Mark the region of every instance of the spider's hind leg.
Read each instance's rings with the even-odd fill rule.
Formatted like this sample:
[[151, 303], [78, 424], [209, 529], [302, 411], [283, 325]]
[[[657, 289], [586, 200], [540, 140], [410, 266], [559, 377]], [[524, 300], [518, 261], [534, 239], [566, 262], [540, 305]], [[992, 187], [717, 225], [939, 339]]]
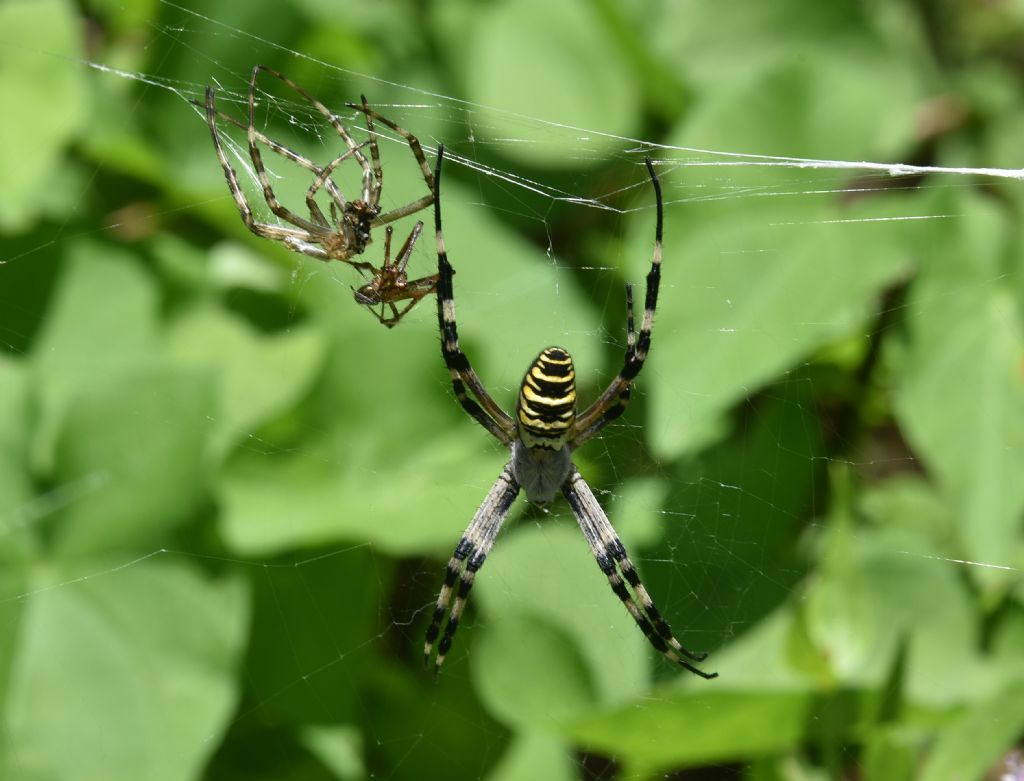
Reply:
[[679, 666], [705, 679], [717, 678], [717, 673], [706, 673], [689, 662], [701, 662], [707, 655], [689, 651], [677, 640], [668, 624], [661, 615], [640, 579], [619, 538], [592, 491], [577, 470], [573, 469], [562, 490], [569, 503], [600, 568], [607, 578], [612, 589], [653, 647]]
[[[424, 648], [424, 662], [428, 666], [435, 644], [440, 636], [434, 666], [435, 672], [439, 672], [450, 649], [468, 596], [474, 582], [476, 573], [482, 566], [495, 541], [497, 535], [520, 488], [512, 475], [510, 465], [507, 465], [490, 490], [456, 548], [448, 564], [444, 583], [438, 597], [430, 625], [427, 631]], [[448, 618], [442, 635], [441, 628], [447, 614]]]

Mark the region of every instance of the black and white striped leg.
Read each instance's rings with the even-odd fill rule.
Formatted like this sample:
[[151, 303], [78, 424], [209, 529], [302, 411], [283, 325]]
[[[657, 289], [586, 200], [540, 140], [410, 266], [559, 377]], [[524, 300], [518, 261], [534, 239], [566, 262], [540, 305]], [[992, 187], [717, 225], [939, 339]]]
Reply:
[[504, 444], [509, 446], [515, 435], [515, 426], [511, 417], [494, 402], [483, 386], [459, 345], [455, 312], [453, 280], [454, 271], [448, 259], [441, 226], [441, 210], [440, 187], [444, 145], [438, 147], [437, 163], [433, 179], [435, 187], [434, 202], [435, 225], [438, 261], [437, 308], [442, 354], [451, 377], [454, 393], [465, 410], [487, 430]]
[[631, 285], [627, 285], [627, 344], [623, 365], [619, 373], [597, 400], [578, 417], [576, 427], [577, 433], [573, 441], [573, 449], [577, 448], [622, 414], [628, 402], [630, 385], [642, 369], [650, 348], [653, 323], [660, 286], [660, 273], [662, 260], [663, 210], [662, 191], [650, 157], [644, 159], [655, 192], [656, 204], [656, 218], [655, 241], [650, 270], [646, 277], [644, 312], [638, 334], [634, 331], [632, 293]]
[[706, 673], [689, 662], [700, 662], [707, 656], [689, 651], [679, 643], [643, 585], [618, 536], [589, 486], [574, 467], [572, 472], [563, 487], [563, 491], [599, 566], [607, 578], [613, 591], [624, 605], [648, 640], [656, 649], [676, 664], [705, 679], [717, 678], [717, 673]]
[[[424, 664], [428, 665], [435, 644], [440, 636], [435, 659], [435, 672], [439, 671], [450, 648], [467, 599], [477, 573], [491, 549], [499, 531], [520, 488], [512, 474], [510, 465], [506, 465], [463, 535], [447, 565], [446, 574], [426, 636], [424, 648]], [[447, 622], [441, 635], [441, 627], [447, 614]]]
[[645, 308], [638, 336], [633, 350], [627, 349], [626, 359], [621, 375], [624, 380], [631, 381], [640, 371], [646, 359], [650, 346], [654, 314], [656, 309], [660, 286], [660, 275], [662, 259], [663, 227], [663, 208], [661, 186], [649, 157], [645, 159], [656, 197], [656, 220], [655, 241], [651, 266], [646, 277]]

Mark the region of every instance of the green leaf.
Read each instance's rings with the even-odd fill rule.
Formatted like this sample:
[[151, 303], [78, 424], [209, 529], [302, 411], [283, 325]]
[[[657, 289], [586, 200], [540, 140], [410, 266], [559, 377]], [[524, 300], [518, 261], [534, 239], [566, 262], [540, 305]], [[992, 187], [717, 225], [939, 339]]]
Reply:
[[[28, 454], [31, 426], [31, 402], [29, 377], [25, 364], [0, 354], [0, 561], [7, 565], [24, 557], [34, 546], [34, 525], [47, 511], [47, 507], [32, 501], [34, 490], [32, 476], [28, 467]], [[0, 588], [0, 594], [9, 592]]]
[[[751, 68], [759, 54], [745, 49], [734, 66], [744, 72], [723, 83], [720, 79], [701, 94], [674, 142], [684, 148], [809, 159], [858, 161], [900, 158], [914, 142], [918, 117], [913, 105], [926, 94], [900, 51], [889, 52], [867, 36], [850, 35], [846, 40], [829, 39], [830, 53], [822, 52], [820, 39], [804, 46], [804, 56], [795, 56], [793, 48], [780, 52], [771, 41], [762, 67]], [[757, 172], [749, 169], [742, 174], [748, 185], [753, 178], [787, 186], [774, 171]], [[820, 170], [814, 173], [819, 186], [839, 176]]]
[[539, 732], [524, 731], [514, 735], [503, 756], [487, 776], [487, 781], [533, 781], [542, 778], [548, 781], [573, 781], [578, 778], [576, 759], [561, 741]]
[[36, 434], [35, 457], [40, 468], [47, 470], [51, 467], [52, 451], [62, 417], [69, 403], [80, 394], [116, 381], [141, 367], [157, 364], [156, 294], [151, 281], [139, 267], [135, 255], [90, 241], [76, 241], [69, 247], [66, 267], [61, 277], [47, 318], [38, 337], [32, 356], [32, 367], [42, 400], [41, 420]]
[[362, 757], [363, 751], [362, 736], [357, 728], [349, 726], [308, 726], [301, 729], [298, 736], [301, 743], [342, 781], [354, 781], [368, 777]]
[[[632, 136], [636, 131], [640, 95], [631, 87], [628, 70], [620, 58], [607, 56], [617, 48], [617, 41], [609, 36], [594, 8], [581, 0], [563, 0], [557, 4], [540, 0], [513, 0], [476, 9], [470, 45], [472, 67], [466, 72], [468, 97], [475, 104], [469, 121], [479, 135], [494, 139], [516, 138], [520, 143], [505, 146], [505, 151], [525, 163], [549, 167], [589, 167], [596, 157], [622, 142], [612, 136]], [[580, 128], [592, 128], [586, 154], [574, 154]], [[553, 72], [558, 74], [558, 90], [538, 89], [551, 79]], [[550, 120], [552, 124], [540, 124], [524, 116]]]
[[[823, 475], [827, 451], [817, 432], [818, 420], [812, 382], [800, 374], [775, 392], [766, 393], [755, 405], [745, 406], [738, 411], [735, 435], [695, 459], [682, 460], [676, 467], [659, 521], [661, 544], [650, 551], [645, 583], [664, 613], [680, 617], [671, 621], [689, 648], [712, 652], [710, 670], [719, 669], [717, 645], [736, 637], [736, 627], [755, 625], [791, 598], [808, 565], [793, 549], [793, 541], [814, 509], [814, 497]], [[753, 662], [753, 670], [766, 669], [765, 661]], [[763, 469], [750, 469], [754, 463], [772, 465]], [[650, 428], [656, 430], [659, 422], [651, 419]]]
[[944, 781], [957, 778], [981, 778], [996, 762], [1000, 756], [1014, 746], [1024, 728], [1024, 680], [1011, 681], [993, 696], [967, 710], [941, 731], [920, 775], [921, 781]]
[[556, 733], [568, 722], [587, 713], [597, 699], [583, 659], [562, 627], [521, 615], [509, 615], [490, 625], [474, 645], [471, 661], [476, 690], [482, 701], [495, 718], [517, 729]]
[[[884, 198], [842, 209], [837, 204], [817, 195], [782, 198], [725, 199], [670, 205], [666, 216], [663, 279], [650, 360], [637, 384], [651, 396], [652, 446], [665, 459], [696, 448], [710, 438], [720, 436], [720, 417], [729, 407], [784, 373], [822, 347], [850, 333], [874, 312], [881, 290], [905, 276], [909, 267], [903, 232], [925, 229], [901, 227], [885, 218], [903, 212], [906, 206]], [[630, 263], [638, 270], [649, 254], [650, 224], [640, 225], [631, 242]], [[662, 177], [670, 201], [679, 187], [695, 187], [693, 174], [682, 180], [668, 172]]]
[[[870, 30], [869, 21], [861, 5], [853, 2], [809, 3], [804, 0], [777, 0], [769, 4], [754, 0], [736, 0], [725, 5], [710, 5], [699, 0], [682, 0], [664, 6], [662, 15], [652, 27], [652, 46], [699, 85], [701, 93], [714, 96], [726, 85], [745, 81], [744, 76], [761, 74], [780, 60], [807, 60], [812, 63], [842, 57], [850, 45], [864, 41]], [[730, 31], [728, 36], [719, 35], [722, 29]]]
[[[387, 591], [391, 564], [368, 544], [282, 556], [278, 561], [246, 568], [252, 577], [252, 626], [246, 659], [246, 687], [249, 698], [262, 703], [258, 713], [262, 723], [286, 726], [309, 724], [311, 714], [325, 713], [333, 721], [354, 722], [364, 716], [362, 696], [365, 676], [380, 662], [378, 642], [381, 626], [381, 611], [388, 608], [382, 593]], [[323, 711], [324, 703], [329, 703], [329, 711]]]
[[965, 217], [947, 228], [908, 306], [911, 335], [901, 368], [895, 402], [898, 417], [916, 451], [938, 480], [952, 512], [964, 558], [998, 567], [974, 567], [969, 572], [994, 598], [1018, 578], [1015, 571], [1024, 561], [1019, 519], [1024, 506], [1024, 424], [1024, 333], [1014, 294], [998, 276], [1006, 239], [1006, 223], [990, 204], [974, 199], [959, 199], [956, 207]]
[[205, 308], [189, 313], [179, 320], [169, 336], [168, 355], [171, 360], [191, 370], [202, 370], [216, 379], [219, 401], [212, 446], [219, 457], [262, 424], [289, 408], [308, 390], [316, 372], [322, 365], [326, 344], [323, 335], [314, 329], [297, 327], [284, 334], [260, 335], [242, 321], [220, 310]]
[[167, 528], [188, 518], [206, 492], [205, 456], [213, 406], [212, 383], [207, 375], [163, 370], [124, 377], [78, 397], [70, 405], [56, 445], [53, 478], [69, 492], [70, 500], [59, 514], [56, 545], [64, 556], [90, 551], [105, 551], [137, 544], [150, 545], [162, 538]]
[[899, 727], [887, 726], [871, 730], [865, 742], [862, 762], [865, 781], [902, 781], [909, 778], [914, 778], [917, 764], [918, 740]]
[[817, 572], [803, 606], [810, 638], [839, 681], [846, 681], [878, 652], [881, 628], [875, 620], [873, 596], [867, 574], [858, 558], [856, 531], [849, 505], [851, 491], [847, 474], [840, 465], [833, 470], [834, 504], [832, 515], [828, 520]]
[[[34, 486], [27, 462], [30, 412], [28, 378], [24, 364], [0, 354], [0, 624], [6, 631], [0, 632], [0, 703], [5, 699], [15, 650], [17, 633], [25, 603], [20, 597], [28, 590], [28, 564], [37, 547], [36, 523], [47, 511], [46, 502], [33, 502]], [[0, 748], [0, 763], [4, 751]]]
[[[369, 541], [392, 553], [409, 553], [453, 547], [483, 496], [500, 471], [505, 459], [503, 452], [471, 444], [465, 436], [441, 432], [434, 441], [422, 445], [410, 444], [389, 456], [371, 451], [379, 441], [366, 431], [347, 439], [343, 453], [331, 446], [310, 443], [295, 453], [245, 454], [233, 460], [221, 477], [220, 492], [223, 503], [223, 532], [232, 549], [247, 556], [263, 556], [291, 548], [322, 545], [337, 540]], [[458, 475], [458, 481], [453, 485], [437, 479], [439, 474]], [[358, 458], [360, 453], [367, 453], [365, 460]]]
[[[487, 656], [472, 668], [479, 688], [483, 691], [490, 676], [503, 677], [512, 669], [526, 673], [525, 657], [536, 658], [539, 644], [547, 654], [562, 654], [558, 661], [546, 663], [567, 671], [577, 669], [581, 659], [587, 672], [586, 680], [595, 702], [609, 704], [639, 695], [647, 689], [650, 664], [656, 654], [611, 589], [593, 557], [566, 504], [558, 504], [559, 519], [541, 518], [538, 524], [525, 519], [519, 522], [519, 527], [500, 537], [477, 577], [472, 599], [486, 619], [485, 638], [493, 631], [502, 642], [486, 641]], [[530, 674], [520, 679], [519, 690], [521, 698], [537, 698], [549, 686]], [[571, 639], [575, 647], [569, 648], [553, 639], [550, 628], [542, 638], [542, 627], [558, 627], [558, 637]], [[523, 617], [532, 618], [538, 629], [523, 631]], [[559, 599], [552, 599], [553, 594], [565, 595]], [[641, 561], [637, 565], [643, 574]]]
[[[947, 707], [976, 697], [1007, 668], [995, 672], [977, 653], [979, 626], [970, 598], [957, 571], [937, 556], [931, 542], [917, 533], [897, 528], [885, 531], [859, 527], [855, 535], [848, 525], [832, 517], [826, 527], [824, 564], [810, 583], [805, 601], [809, 632], [840, 681], [849, 686], [879, 687], [884, 683], [902, 642], [907, 644], [906, 700], [927, 707]], [[935, 687], [934, 680], [945, 680], [943, 687]]]
[[66, 145], [82, 126], [86, 118], [88, 92], [83, 75], [80, 21], [71, 3], [64, 0], [8, 0], [0, 6], [0, 94], [3, 104], [16, 110], [17, 119], [0, 123], [0, 168], [4, 173], [4, 185], [0, 190], [0, 229], [11, 232], [24, 230], [51, 202], [51, 188], [60, 188], [64, 184], [59, 165]]
[[4, 708], [4, 740], [8, 743], [4, 777], [61, 781], [109, 781], [113, 779], [178, 779], [198, 777], [226, 725], [237, 699], [236, 666], [240, 663], [246, 628], [246, 595], [237, 580], [210, 581], [180, 563], [148, 560], [128, 566], [83, 573], [62, 572], [64, 583], [32, 595], [21, 629], [10, 692]]
[[571, 734], [586, 750], [614, 756], [637, 776], [669, 769], [740, 760], [780, 752], [801, 741], [810, 711], [811, 696], [800, 693], [770, 692], [707, 691], [718, 682], [698, 682], [688, 691], [665, 691], [615, 710], [582, 719], [571, 729]]

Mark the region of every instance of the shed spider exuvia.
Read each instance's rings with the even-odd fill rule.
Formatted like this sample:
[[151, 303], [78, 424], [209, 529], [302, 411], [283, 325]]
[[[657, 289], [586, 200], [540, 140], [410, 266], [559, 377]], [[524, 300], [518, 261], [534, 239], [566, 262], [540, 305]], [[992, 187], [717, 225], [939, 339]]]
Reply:
[[[434, 197], [433, 179], [418, 138], [372, 109], [363, 95], [360, 104], [345, 104], [365, 114], [368, 140], [359, 145], [338, 117], [322, 103], [289, 78], [267, 66], [257, 65], [253, 70], [248, 89], [248, 119], [247, 124], [216, 110], [214, 87], [206, 87], [205, 111], [215, 150], [233, 198], [246, 227], [260, 237], [281, 242], [291, 250], [324, 261], [341, 260], [370, 275], [372, 280], [353, 291], [357, 302], [367, 306], [383, 325], [391, 327], [436, 285], [436, 275], [409, 281], [405, 269], [423, 225], [417, 222], [393, 263], [390, 256], [391, 223], [430, 206]], [[315, 108], [335, 130], [344, 143], [344, 150], [323, 167], [265, 135], [255, 127], [256, 83], [260, 71], [278, 79]], [[381, 214], [380, 204], [383, 176], [374, 121], [380, 122], [405, 139], [419, 165], [428, 193], [405, 205]], [[287, 225], [258, 222], [240, 186], [238, 178], [225, 153], [216, 123], [218, 117], [246, 132], [249, 156], [268, 208]], [[278, 201], [263, 163], [259, 143], [315, 175], [305, 197], [308, 219], [291, 211]], [[348, 159], [355, 159], [363, 172], [360, 199], [347, 200], [332, 177], [336, 169]], [[366, 261], [352, 260], [372, 241], [371, 229], [380, 225], [387, 225], [384, 264], [379, 268]], [[315, 198], [322, 188], [329, 196], [329, 220]], [[401, 310], [395, 305], [404, 301], [410, 302]], [[362, 151], [369, 147], [369, 160]]]
[[660, 278], [663, 215], [660, 185], [649, 157], [646, 163], [656, 197], [657, 216], [653, 259], [646, 280], [645, 308], [639, 333], [635, 332], [631, 284], [627, 284], [627, 338], [624, 364], [613, 381], [589, 408], [577, 415], [574, 364], [568, 352], [558, 347], [546, 347], [529, 367], [520, 387], [514, 419], [491, 398], [459, 346], [453, 294], [453, 269], [448, 260], [441, 227], [440, 188], [443, 145], [436, 156], [434, 209], [438, 260], [437, 306], [442, 352], [456, 396], [468, 414], [511, 450], [510, 459], [480, 506], [449, 561], [445, 577], [426, 636], [424, 658], [427, 664], [440, 635], [434, 669], [439, 671], [449, 651], [472, 584], [521, 488], [530, 502], [545, 506], [559, 491], [565, 496], [598, 564], [616, 594], [652, 645], [674, 663], [705, 679], [715, 678], [718, 673], [706, 673], [691, 663], [704, 660], [707, 654], [691, 652], [682, 646], [656, 608], [609, 519], [571, 459], [572, 452], [622, 414], [629, 399], [631, 385], [642, 368], [649, 349]]

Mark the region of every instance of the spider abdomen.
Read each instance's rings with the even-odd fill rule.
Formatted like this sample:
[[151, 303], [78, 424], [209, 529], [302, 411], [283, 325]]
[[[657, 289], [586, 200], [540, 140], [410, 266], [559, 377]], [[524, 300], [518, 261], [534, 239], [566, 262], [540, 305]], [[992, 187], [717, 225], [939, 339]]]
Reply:
[[559, 450], [567, 444], [576, 416], [576, 399], [575, 376], [572, 358], [563, 348], [549, 347], [542, 351], [528, 369], [521, 384], [518, 399], [516, 416], [519, 437], [526, 447]]

